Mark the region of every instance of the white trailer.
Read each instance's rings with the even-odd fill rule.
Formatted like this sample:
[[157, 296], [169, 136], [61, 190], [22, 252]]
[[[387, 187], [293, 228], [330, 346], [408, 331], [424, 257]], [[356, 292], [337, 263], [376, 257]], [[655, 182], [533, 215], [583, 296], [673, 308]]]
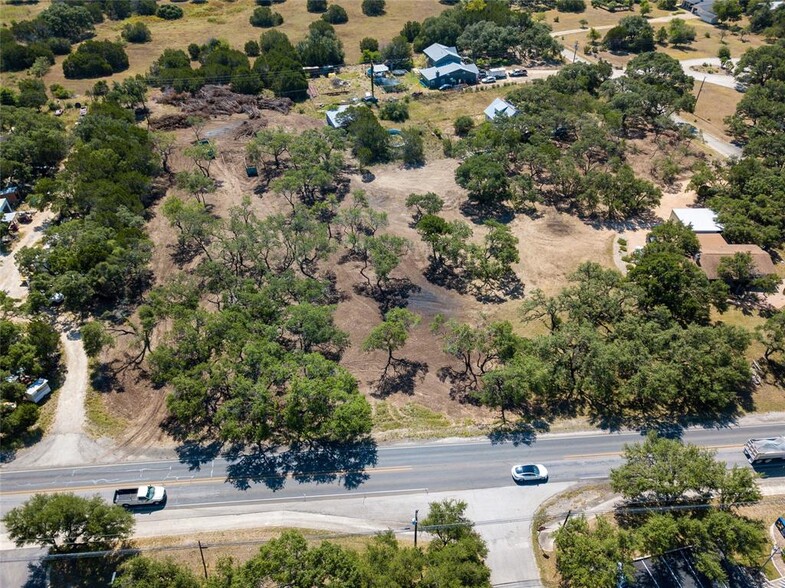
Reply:
[[745, 445], [743, 451], [750, 464], [756, 465], [774, 463], [785, 461], [785, 436], [757, 439], [750, 439]]

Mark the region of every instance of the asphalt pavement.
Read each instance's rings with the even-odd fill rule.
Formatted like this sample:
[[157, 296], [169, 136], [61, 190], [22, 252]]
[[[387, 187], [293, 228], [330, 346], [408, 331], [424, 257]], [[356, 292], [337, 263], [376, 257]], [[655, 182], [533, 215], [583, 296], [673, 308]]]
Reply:
[[[538, 586], [538, 574], [531, 538], [531, 520], [538, 506], [547, 498], [570, 487], [577, 480], [606, 479], [610, 469], [620, 464], [624, 444], [642, 440], [637, 432], [612, 433], [590, 432], [513, 438], [456, 440], [380, 445], [369, 444], [349, 449], [312, 449], [230, 459], [206, 448], [190, 447], [181, 452], [180, 458], [59, 468], [23, 469], [6, 464], [0, 476], [0, 510], [3, 514], [35, 493], [72, 491], [85, 496], [98, 494], [111, 501], [114, 489], [151, 483], [166, 485], [169, 498], [165, 508], [137, 513], [136, 536], [187, 535], [193, 538], [210, 531], [229, 529], [290, 526], [331, 530], [337, 532], [371, 533], [388, 528], [405, 535], [412, 532], [410, 520], [416, 509], [425, 515], [428, 503], [445, 498], [466, 500], [470, 517], [489, 546], [488, 562], [493, 572], [492, 581], [499, 585]], [[682, 435], [686, 441], [716, 449], [719, 458], [733, 464], [746, 464], [741, 448], [747, 438], [780, 435], [785, 429], [781, 414], [767, 421], [758, 420], [727, 428], [689, 429]], [[0, 536], [0, 579], [5, 587], [19, 585], [15, 578], [25, 576], [29, 560], [35, 560], [39, 552], [14, 549], [4, 534]], [[547, 484], [518, 486], [510, 478], [510, 466], [524, 462], [546, 464], [551, 476]]]

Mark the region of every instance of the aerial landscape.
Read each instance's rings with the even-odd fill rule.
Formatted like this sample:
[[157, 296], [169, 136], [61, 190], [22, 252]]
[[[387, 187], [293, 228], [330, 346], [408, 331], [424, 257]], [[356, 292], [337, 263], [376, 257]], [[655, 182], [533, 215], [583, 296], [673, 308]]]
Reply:
[[163, 588], [785, 587], [785, 1], [758, 0], [0, 0], [0, 586]]

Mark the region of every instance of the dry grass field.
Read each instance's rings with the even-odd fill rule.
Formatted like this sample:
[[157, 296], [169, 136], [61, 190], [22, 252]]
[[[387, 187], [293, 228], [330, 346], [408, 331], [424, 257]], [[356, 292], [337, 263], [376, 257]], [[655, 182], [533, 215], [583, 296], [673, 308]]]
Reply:
[[[211, 0], [206, 4], [179, 3], [185, 13], [184, 19], [167, 21], [154, 17], [135, 17], [120, 22], [107, 21], [97, 26], [97, 39], [118, 40], [124, 24], [141, 21], [148, 25], [152, 34], [152, 41], [144, 44], [128, 44], [126, 48], [129, 57], [130, 69], [105, 79], [119, 81], [130, 75], [143, 74], [166, 48], [186, 49], [189, 43], [203, 44], [211, 38], [224, 39], [241, 51], [246, 41], [258, 39], [266, 29], [252, 27], [248, 20], [256, 5], [254, 0]], [[357, 63], [360, 57], [359, 42], [363, 37], [375, 37], [383, 44], [397, 35], [406, 21], [423, 19], [441, 13], [446, 7], [435, 0], [396, 0], [389, 2], [386, 14], [380, 17], [367, 17], [361, 13], [361, 0], [343, 0], [339, 3], [348, 11], [349, 22], [334, 27], [343, 44], [348, 64]], [[289, 0], [273, 7], [284, 17], [284, 23], [274, 29], [286, 33], [294, 44], [305, 36], [309, 24], [322, 16], [305, 11], [306, 0]], [[61, 65], [64, 58], [59, 56], [55, 65], [45, 79], [46, 84], [59, 83], [81, 95], [94, 84], [96, 80], [65, 80]]]
[[700, 92], [694, 113], [682, 113], [681, 116], [702, 130], [729, 142], [733, 139], [728, 135], [724, 121], [725, 117], [733, 114], [738, 103], [743, 95], [735, 90], [707, 83], [703, 85], [704, 89], [700, 90], [700, 82], [696, 81], [693, 93], [697, 96]]

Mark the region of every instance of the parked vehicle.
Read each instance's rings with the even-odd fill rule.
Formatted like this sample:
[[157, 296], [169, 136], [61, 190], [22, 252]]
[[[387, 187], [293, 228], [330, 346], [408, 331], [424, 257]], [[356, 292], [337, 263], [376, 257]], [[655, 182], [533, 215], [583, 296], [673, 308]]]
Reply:
[[147, 506], [154, 506], [163, 504], [166, 500], [166, 489], [162, 486], [147, 485], [134, 488], [119, 489], [114, 492], [113, 503], [128, 509]]
[[489, 84], [494, 83], [497, 81], [497, 77], [491, 75], [486, 77], [481, 80], [481, 83], [485, 84]]
[[785, 462], [785, 436], [771, 438], [751, 439], [745, 444], [743, 451], [750, 464], [755, 465], [778, 463]]
[[734, 87], [737, 91], [741, 93], [745, 93], [747, 90], [747, 85], [741, 82], [737, 82]]
[[493, 68], [488, 71], [489, 75], [498, 79], [503, 79], [507, 77], [507, 73], [505, 69], [503, 68]]
[[444, 91], [452, 89], [453, 87], [451, 84], [447, 83], [445, 84], [444, 84], [438, 88], [440, 91]]
[[524, 465], [517, 465], [512, 467], [511, 472], [512, 478], [517, 482], [546, 482], [548, 479], [548, 470], [543, 464], [526, 464]]
[[511, 77], [526, 77], [528, 74], [527, 69], [517, 68], [511, 71], [509, 75]]

